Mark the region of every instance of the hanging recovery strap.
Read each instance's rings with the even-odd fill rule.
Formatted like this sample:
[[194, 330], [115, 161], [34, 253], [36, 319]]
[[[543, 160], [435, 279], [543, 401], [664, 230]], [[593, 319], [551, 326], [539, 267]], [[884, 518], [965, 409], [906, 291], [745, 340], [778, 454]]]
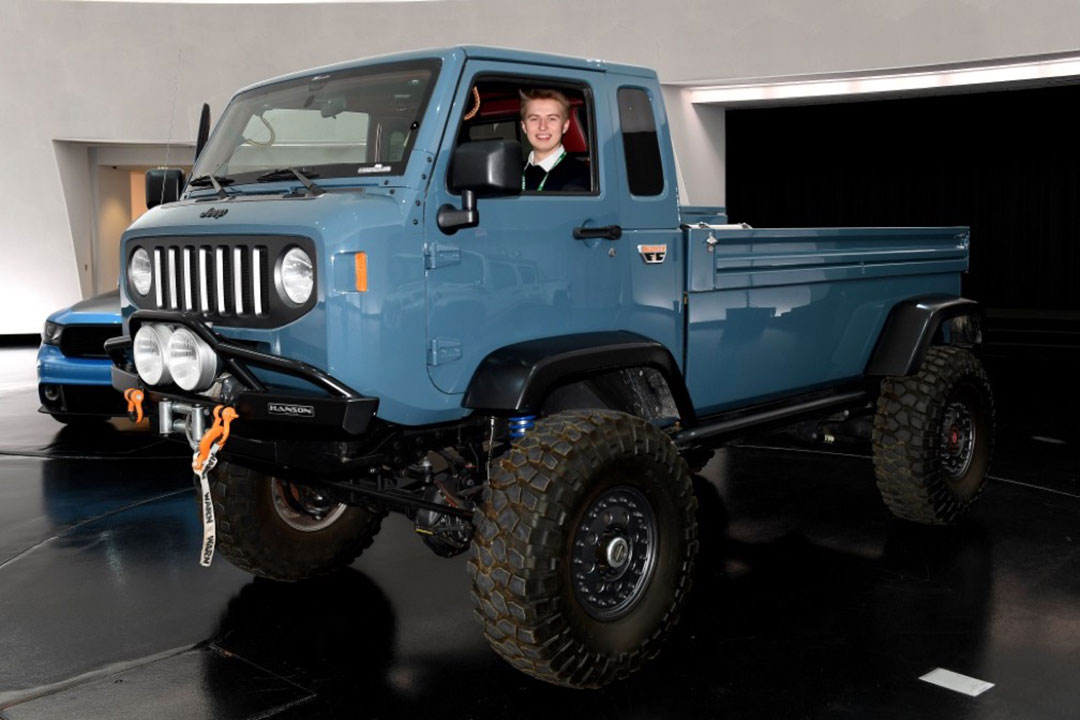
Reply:
[[239, 416], [234, 408], [217, 405], [213, 411], [214, 423], [204, 434], [193, 457], [192, 466], [198, 483], [201, 499], [201, 515], [203, 527], [203, 540], [200, 555], [200, 565], [207, 568], [211, 564], [216, 543], [216, 525], [213, 504], [213, 500], [208, 481], [208, 474], [217, 463], [217, 454], [228, 439], [231, 422]]

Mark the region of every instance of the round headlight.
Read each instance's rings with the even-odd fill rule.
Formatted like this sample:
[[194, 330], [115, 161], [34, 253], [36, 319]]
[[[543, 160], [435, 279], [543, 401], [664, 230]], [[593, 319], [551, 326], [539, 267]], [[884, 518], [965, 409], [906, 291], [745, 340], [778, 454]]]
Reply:
[[139, 248], [132, 254], [128, 272], [130, 283], [139, 294], [144, 296], [148, 294], [151, 286], [152, 272], [151, 260], [148, 251], [142, 248]]
[[287, 299], [296, 305], [303, 305], [311, 296], [314, 284], [314, 269], [311, 259], [305, 251], [295, 246], [287, 252], [282, 259], [279, 269], [280, 288]]
[[150, 385], [155, 385], [169, 382], [171, 378], [166, 361], [166, 351], [168, 347], [171, 331], [164, 325], [150, 324], [141, 326], [134, 338], [133, 349], [134, 360], [137, 372], [144, 382]]
[[218, 372], [218, 358], [210, 347], [187, 328], [179, 328], [172, 333], [168, 343], [166, 364], [174, 382], [185, 391], [203, 391], [211, 386]]

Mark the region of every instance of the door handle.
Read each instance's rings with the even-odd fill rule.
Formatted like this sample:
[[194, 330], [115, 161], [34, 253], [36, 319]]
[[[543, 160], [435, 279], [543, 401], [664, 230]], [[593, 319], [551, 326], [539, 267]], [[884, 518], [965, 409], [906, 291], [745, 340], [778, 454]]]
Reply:
[[613, 240], [617, 240], [621, 238], [622, 234], [622, 228], [618, 225], [608, 225], [610, 226], [590, 227], [575, 227], [573, 231], [573, 237], [578, 240], [601, 238]]

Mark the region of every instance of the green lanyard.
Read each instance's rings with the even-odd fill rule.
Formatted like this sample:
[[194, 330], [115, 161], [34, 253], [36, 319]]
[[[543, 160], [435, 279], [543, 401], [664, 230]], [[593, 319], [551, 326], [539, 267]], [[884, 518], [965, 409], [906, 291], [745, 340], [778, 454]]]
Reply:
[[[544, 177], [543, 177], [536, 190], [538, 192], [543, 190], [550, 173], [567, 155], [566, 151], [564, 150], [556, 161], [552, 166], [551, 170], [547, 171]], [[526, 181], [524, 171], [522, 177], [521, 189], [526, 191]]]

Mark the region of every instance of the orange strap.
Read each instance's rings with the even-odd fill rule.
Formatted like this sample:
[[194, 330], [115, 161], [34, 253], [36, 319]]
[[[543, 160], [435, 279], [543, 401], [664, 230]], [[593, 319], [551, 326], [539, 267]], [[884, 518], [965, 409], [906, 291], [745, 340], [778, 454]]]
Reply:
[[142, 390], [135, 388], [129, 388], [124, 391], [123, 395], [128, 404], [127, 408], [129, 415], [133, 413], [136, 415], [136, 422], [141, 422], [143, 419], [143, 414], [142, 403], [144, 398], [144, 394]]
[[231, 422], [239, 416], [233, 407], [218, 405], [213, 410], [214, 422], [211, 428], [205, 432], [199, 443], [198, 450], [192, 466], [196, 473], [201, 472], [211, 453], [212, 447], [216, 444], [218, 451], [222, 448], [229, 436]]

